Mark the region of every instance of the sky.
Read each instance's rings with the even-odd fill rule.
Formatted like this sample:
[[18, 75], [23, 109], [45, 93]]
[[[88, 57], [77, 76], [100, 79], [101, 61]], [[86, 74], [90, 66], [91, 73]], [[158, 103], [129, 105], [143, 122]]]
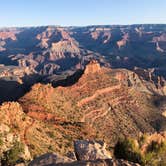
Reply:
[[49, 25], [72, 26], [100, 25], [121, 24], [128, 24], [161, 23], [166, 23], [166, 0], [0, 0], [0, 27], [8, 27], [15, 26], [19, 27], [26, 26], [38, 26]]

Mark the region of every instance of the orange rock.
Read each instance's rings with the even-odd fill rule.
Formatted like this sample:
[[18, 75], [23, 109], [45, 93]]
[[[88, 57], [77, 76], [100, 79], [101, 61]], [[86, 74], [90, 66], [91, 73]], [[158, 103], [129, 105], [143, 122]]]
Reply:
[[90, 62], [86, 67], [84, 73], [85, 74], [94, 73], [100, 71], [101, 68], [100, 65], [96, 60], [94, 60], [90, 61]]

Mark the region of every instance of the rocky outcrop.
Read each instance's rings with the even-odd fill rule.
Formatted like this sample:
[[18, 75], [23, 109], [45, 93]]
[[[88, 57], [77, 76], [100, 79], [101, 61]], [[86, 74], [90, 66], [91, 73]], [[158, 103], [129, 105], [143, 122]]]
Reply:
[[91, 31], [91, 34], [90, 34], [92, 38], [93, 39], [97, 41], [101, 38], [105, 39], [101, 42], [104, 44], [106, 44], [110, 42], [111, 38], [111, 28], [94, 28], [93, 30], [93, 28], [89, 31]]
[[156, 36], [152, 38], [154, 39], [151, 41], [156, 42], [166, 42], [166, 33], [161, 34], [160, 36]]
[[121, 40], [117, 41], [117, 46], [118, 44], [119, 49], [124, 46], [125, 46], [127, 42], [129, 37], [127, 32], [126, 34], [124, 34]]
[[61, 156], [55, 153], [47, 153], [45, 154], [40, 156], [34, 159], [29, 165], [30, 166], [39, 166], [54, 165], [52, 164], [56, 165], [62, 163], [60, 164], [64, 163], [68, 163], [73, 161], [73, 160], [66, 157]]
[[20, 78], [20, 79], [27, 75], [31, 75], [37, 73], [32, 69], [31, 69], [28, 67], [23, 67], [19, 66], [21, 67], [11, 66], [0, 66], [0, 77], [1, 79], [5, 77], [16, 78]]
[[84, 74], [90, 74], [100, 71], [100, 64], [95, 60], [91, 60], [88, 65], [86, 65], [84, 72]]
[[5, 46], [6, 42], [4, 41], [0, 41], [0, 51], [5, 51], [7, 49], [2, 46]]
[[7, 39], [17, 40], [15, 33], [10, 31], [0, 31], [0, 39], [4, 40]]
[[[149, 92], [158, 94], [164, 96], [166, 93], [165, 84], [166, 86], [166, 80], [161, 76], [157, 76], [155, 72], [155, 69], [154, 68], [148, 69], [148, 70], [136, 67], [134, 68], [134, 72], [138, 75], [132, 74], [135, 75], [135, 79], [133, 80], [137, 80], [138, 83], [136, 85], [137, 88], [141, 85], [145, 87]], [[145, 89], [145, 88], [141, 88], [144, 89]]]
[[[19, 136], [21, 141], [25, 144], [28, 144], [27, 136], [28, 130], [29, 129], [31, 128], [34, 122], [30, 117], [26, 116], [26, 115], [23, 111], [22, 107], [21, 106], [18, 102], [4, 102], [0, 107], [0, 119], [1, 123], [6, 124], [12, 129], [14, 133]], [[26, 151], [26, 146], [25, 149]]]
[[156, 44], [156, 50], [160, 52], [164, 52], [164, 50], [160, 47], [158, 41]]
[[1, 133], [0, 137], [1, 143], [0, 153], [2, 156], [2, 153], [10, 149], [13, 145], [13, 143], [19, 140], [18, 136], [16, 136], [12, 133], [10, 131], [10, 127], [2, 123], [0, 125], [0, 135]]
[[19, 145], [23, 148], [22, 149], [19, 154], [14, 154], [17, 155], [21, 158], [26, 161], [28, 161], [32, 159], [29, 149], [27, 145], [21, 142], [20, 136], [12, 132], [10, 127], [2, 123], [0, 125], [0, 142], [1, 146], [0, 151], [0, 157], [4, 155], [3, 154], [11, 149], [16, 145], [14, 144], [21, 144]]
[[66, 52], [67, 54], [67, 52], [70, 53], [75, 53], [79, 54], [80, 52], [79, 48], [73, 43], [70, 41], [60, 41], [56, 43], [52, 43], [51, 51], [52, 50], [54, 52], [56, 52], [60, 54], [61, 52], [61, 54]]
[[77, 159], [80, 160], [92, 160], [103, 159], [107, 159], [112, 158], [110, 153], [106, 150], [106, 145], [105, 143], [101, 141], [95, 142], [96, 141], [82, 140], [76, 140], [74, 143], [74, 147]]

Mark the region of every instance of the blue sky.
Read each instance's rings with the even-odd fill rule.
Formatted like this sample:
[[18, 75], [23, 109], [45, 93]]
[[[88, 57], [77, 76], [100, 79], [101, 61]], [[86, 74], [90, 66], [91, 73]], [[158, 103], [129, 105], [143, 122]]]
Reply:
[[56, 25], [67, 26], [71, 25], [80, 26], [100, 24], [124, 24], [147, 23], [166, 23], [166, 0], [0, 0], [0, 27], [13, 26], [21, 26]]

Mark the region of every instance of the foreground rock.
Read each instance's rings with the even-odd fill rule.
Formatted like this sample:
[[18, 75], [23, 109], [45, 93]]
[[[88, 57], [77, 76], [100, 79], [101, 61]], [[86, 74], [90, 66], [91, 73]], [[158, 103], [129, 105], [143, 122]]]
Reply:
[[78, 140], [74, 142], [74, 148], [76, 156], [78, 160], [88, 160], [105, 159], [110, 159], [112, 158], [110, 153], [104, 148], [106, 148], [106, 144], [101, 141], [96, 142], [94, 141], [82, 140]]
[[[68, 166], [141, 166], [138, 164], [134, 163], [123, 160], [119, 160], [105, 159], [106, 160], [102, 160], [86, 161], [76, 161], [71, 163], [57, 164], [57, 165], [61, 166], [59, 165]], [[54, 165], [55, 164], [51, 165], [54, 166]]]
[[54, 153], [48, 153], [38, 157], [32, 161], [29, 165], [30, 166], [53, 166], [57, 165], [62, 166], [62, 165], [71, 166], [77, 166], [75, 165], [84, 166], [139, 166], [139, 164], [137, 164], [130, 162], [122, 160], [114, 160], [112, 159], [110, 153], [104, 148], [106, 148], [106, 144], [101, 141], [96, 142], [94, 141], [82, 140], [78, 140], [74, 142], [74, 146], [75, 154], [77, 158], [75, 161], [69, 158], [65, 157], [63, 157]]
[[54, 164], [55, 165], [59, 163], [69, 163], [73, 161], [73, 160], [66, 157], [63, 157], [54, 153], [48, 153], [44, 154], [38, 157], [29, 164], [29, 166], [43, 166], [50, 165]]
[[103, 159], [84, 161], [72, 161], [69, 159], [65, 157], [60, 157], [55, 154], [51, 153], [47, 154], [45, 154], [37, 158], [30, 163], [29, 166], [141, 166], [138, 164], [134, 163], [123, 160], [104, 159], [102, 160]]

